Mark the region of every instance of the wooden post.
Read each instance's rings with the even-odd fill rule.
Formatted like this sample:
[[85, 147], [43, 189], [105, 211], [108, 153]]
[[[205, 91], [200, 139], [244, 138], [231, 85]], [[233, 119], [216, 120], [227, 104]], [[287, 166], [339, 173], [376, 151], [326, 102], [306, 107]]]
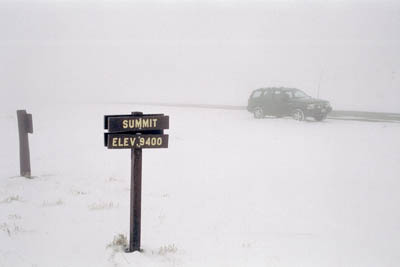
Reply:
[[[130, 229], [129, 252], [140, 251], [141, 231], [141, 212], [142, 174], [142, 148], [138, 149], [131, 149], [131, 184], [130, 207]], [[143, 115], [143, 112], [132, 112], [132, 115]]]
[[130, 214], [129, 245], [125, 251], [128, 252], [141, 251], [141, 206], [142, 184], [142, 149], [159, 148], [168, 148], [168, 135], [164, 135], [164, 129], [169, 129], [169, 116], [164, 116], [164, 114], [144, 114], [141, 112], [133, 112], [129, 115], [104, 115], [104, 129], [109, 131], [104, 134], [104, 145], [110, 149], [131, 149], [131, 180], [130, 203]]
[[142, 149], [132, 149], [131, 152], [131, 197], [130, 226], [130, 235], [129, 252], [140, 251], [141, 231], [141, 212], [142, 174]]
[[20, 162], [20, 175], [27, 178], [31, 178], [30, 153], [29, 148], [29, 144], [28, 133], [33, 133], [32, 116], [31, 114], [27, 114], [26, 110], [17, 110], [17, 114], [19, 134], [19, 140]]

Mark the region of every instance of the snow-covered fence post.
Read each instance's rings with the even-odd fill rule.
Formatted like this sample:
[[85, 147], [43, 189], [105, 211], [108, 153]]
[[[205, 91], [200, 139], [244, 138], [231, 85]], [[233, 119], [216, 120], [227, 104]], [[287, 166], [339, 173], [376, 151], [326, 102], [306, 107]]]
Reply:
[[28, 133], [33, 133], [33, 128], [32, 115], [27, 113], [26, 110], [17, 110], [17, 114], [19, 134], [19, 141], [20, 163], [20, 175], [27, 178], [31, 178], [31, 172], [30, 157], [29, 144]]

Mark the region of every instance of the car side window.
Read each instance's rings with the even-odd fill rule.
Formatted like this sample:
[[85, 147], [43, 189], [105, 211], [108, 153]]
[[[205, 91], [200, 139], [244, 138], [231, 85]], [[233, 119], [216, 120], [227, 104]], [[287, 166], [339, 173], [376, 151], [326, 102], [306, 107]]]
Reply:
[[289, 94], [288, 96], [287, 92], [280, 90], [275, 90], [274, 93], [274, 101], [279, 102], [283, 102], [288, 100], [289, 98]]
[[252, 95], [252, 98], [257, 98], [261, 96], [262, 95], [262, 91], [260, 90], [256, 90], [258, 91], [254, 91]]
[[271, 96], [271, 90], [265, 90], [263, 93], [263, 97], [268, 98], [272, 97]]
[[273, 94], [274, 96], [274, 98], [279, 98], [281, 96], [282, 92], [281, 90], [275, 90]]
[[285, 91], [284, 94], [286, 99], [290, 99], [293, 98], [293, 92], [291, 91]]

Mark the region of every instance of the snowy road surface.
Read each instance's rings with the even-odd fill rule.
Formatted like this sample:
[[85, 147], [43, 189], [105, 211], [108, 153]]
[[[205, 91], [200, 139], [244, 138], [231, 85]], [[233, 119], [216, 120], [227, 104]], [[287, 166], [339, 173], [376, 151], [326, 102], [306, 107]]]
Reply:
[[[400, 124], [327, 120], [321, 123], [311, 122], [297, 122], [290, 119], [271, 119], [255, 120], [247, 111], [144, 106], [77, 104], [56, 107], [49, 105], [28, 107], [28, 111], [33, 114], [34, 134], [30, 136], [33, 179], [18, 178], [18, 142], [15, 110], [3, 110], [0, 115], [2, 148], [0, 152], [0, 266], [188, 266], [325, 266], [396, 267], [400, 265]], [[143, 153], [142, 240], [143, 253], [126, 254], [107, 247], [116, 235], [129, 233], [130, 150], [114, 151], [103, 148], [103, 115], [137, 111], [170, 114], [169, 149], [146, 150]]]
[[[328, 117], [329, 119], [346, 120], [360, 121], [377, 122], [389, 122], [400, 123], [400, 113], [376, 112], [359, 111], [345, 110], [337, 110], [334, 106], [334, 110], [329, 113]], [[168, 107], [196, 108], [214, 109], [235, 110], [245, 110], [248, 108], [246, 106], [234, 105], [208, 104], [201, 104], [179, 103], [154, 103], [150, 102], [140, 103], [136, 103], [122, 102], [118, 104], [137, 105], [153, 106]]]

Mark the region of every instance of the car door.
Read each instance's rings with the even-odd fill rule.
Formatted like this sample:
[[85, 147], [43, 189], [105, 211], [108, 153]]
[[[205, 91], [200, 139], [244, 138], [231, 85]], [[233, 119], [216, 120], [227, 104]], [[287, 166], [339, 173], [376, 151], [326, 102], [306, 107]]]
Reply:
[[291, 97], [291, 92], [287, 90], [275, 89], [273, 93], [271, 108], [272, 110], [272, 115], [279, 116], [284, 116], [290, 114], [289, 109], [290, 102], [289, 100]]
[[273, 105], [272, 90], [270, 89], [266, 89], [263, 94], [262, 97], [262, 105], [264, 112], [265, 115], [272, 115], [273, 111]]
[[271, 115], [273, 115], [278, 116], [282, 114], [282, 105], [283, 91], [280, 89], [274, 89], [272, 93], [271, 104]]

